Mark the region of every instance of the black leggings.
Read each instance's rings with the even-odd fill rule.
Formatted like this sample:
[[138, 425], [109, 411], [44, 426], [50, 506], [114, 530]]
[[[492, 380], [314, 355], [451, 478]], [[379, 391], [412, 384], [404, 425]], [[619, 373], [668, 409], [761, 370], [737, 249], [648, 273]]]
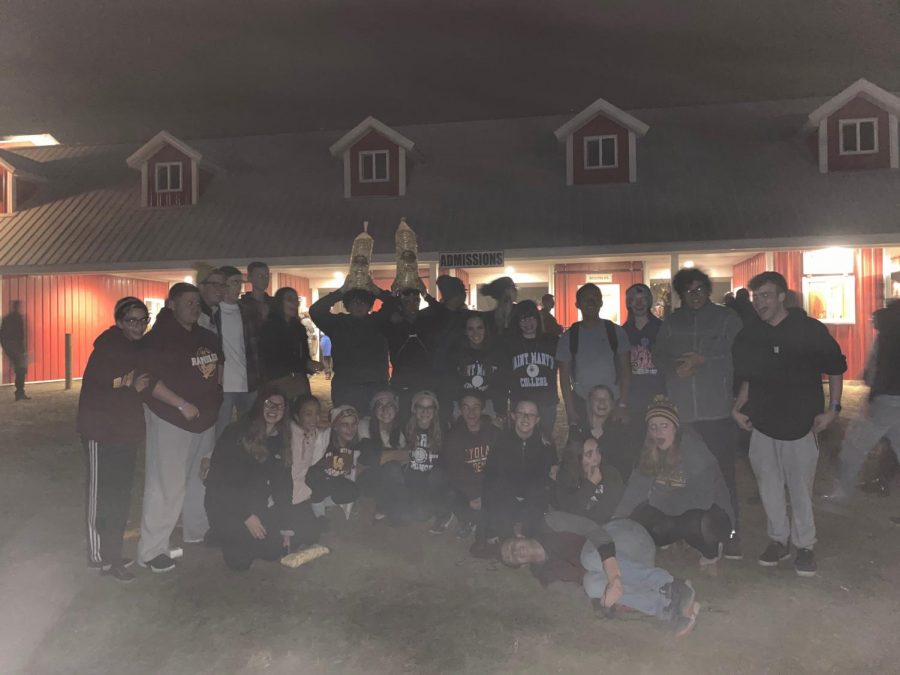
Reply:
[[250, 533], [243, 521], [232, 520], [228, 519], [211, 523], [220, 541], [224, 560], [228, 567], [236, 571], [244, 571], [249, 569], [253, 560], [260, 559], [271, 561], [279, 559], [282, 554], [282, 539], [277, 522], [278, 518], [274, 517], [273, 509], [268, 509], [263, 514], [257, 514], [266, 529], [267, 533], [263, 539], [255, 539]]
[[334, 477], [328, 476], [323, 468], [314, 466], [309, 468], [306, 477], [306, 484], [313, 491], [309, 501], [315, 504], [321, 502], [330, 496], [335, 505], [341, 505], [356, 502], [360, 491], [354, 482], [345, 477]]
[[708, 510], [692, 509], [676, 516], [670, 516], [645, 502], [635, 509], [630, 518], [644, 527], [650, 534], [657, 546], [664, 546], [683, 540], [696, 549], [705, 557], [710, 559], [718, 557], [720, 543], [727, 539], [731, 530], [730, 519], [720, 506], [714, 505]]

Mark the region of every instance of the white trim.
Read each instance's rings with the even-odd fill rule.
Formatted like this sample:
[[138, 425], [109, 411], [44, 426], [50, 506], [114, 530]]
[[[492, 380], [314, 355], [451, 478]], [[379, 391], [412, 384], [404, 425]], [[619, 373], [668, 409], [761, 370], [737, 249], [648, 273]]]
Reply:
[[336, 157], [340, 156], [368, 131], [373, 130], [392, 141], [392, 142], [408, 151], [412, 151], [415, 143], [370, 115], [352, 129], [345, 134], [333, 144], [329, 147], [329, 151], [332, 156]]
[[[160, 162], [154, 165], [154, 192], [158, 194], [175, 193], [183, 192], [184, 174], [184, 169], [183, 162], [178, 161], [176, 162]], [[171, 169], [174, 165], [179, 167], [179, 183], [177, 189], [171, 187]], [[159, 184], [159, 173], [162, 168], [166, 169], [167, 177], [167, 182], [170, 186], [165, 189], [160, 189]]]
[[765, 251], [765, 271], [775, 271], [774, 258], [774, 251]]
[[889, 114], [889, 140], [890, 162], [890, 168], [895, 169], [900, 168], [900, 158], [898, 158], [898, 154], [900, 154], [900, 149], [898, 149], [898, 116], [895, 114]]
[[874, 104], [890, 113], [900, 114], [900, 98], [875, 85], [863, 78], [862, 77], [809, 114], [807, 126], [814, 129], [822, 120], [826, 119], [856, 97], [860, 97]]
[[[873, 117], [867, 118], [838, 119], [839, 139], [839, 144], [838, 148], [840, 156], [866, 155], [876, 154], [879, 152], [878, 135], [878, 119]], [[859, 148], [860, 144], [860, 126], [864, 123], [872, 123], [874, 134], [873, 138], [874, 148], [870, 150], [863, 150]], [[850, 151], [844, 151], [844, 128], [852, 126], [856, 128], [856, 141], [857, 149]]]
[[7, 214], [14, 214], [17, 208], [16, 197], [16, 183], [17, 179], [15, 173], [8, 173], [9, 179], [7, 182]]
[[149, 205], [149, 196], [148, 198], [149, 191], [147, 163], [144, 163], [141, 167], [141, 206], [146, 207]]
[[197, 151], [167, 132], [162, 130], [130, 156], [126, 160], [127, 165], [131, 168], [137, 170], [142, 164], [147, 162], [155, 153], [165, 145], [170, 145], [184, 154], [194, 161], [199, 163], [203, 156]]
[[197, 205], [199, 198], [199, 170], [198, 163], [192, 160], [191, 165], [192, 194], [192, 205]]
[[406, 192], [406, 151], [401, 145], [398, 149], [398, 196], [405, 196]]
[[573, 140], [573, 136], [569, 135], [566, 139], [566, 185], [571, 187], [574, 183], [574, 161]]
[[820, 173], [828, 173], [829, 168], [828, 151], [828, 139], [827, 118], [823, 118], [819, 123], [818, 128], [818, 161]]
[[648, 132], [649, 126], [617, 107], [602, 98], [599, 98], [592, 103], [556, 130], [554, 134], [558, 141], [562, 141], [567, 137], [573, 134], [598, 115], [601, 115], [618, 123], [642, 137]]
[[348, 199], [352, 197], [352, 182], [350, 160], [350, 152], [348, 148], [343, 154], [344, 191], [344, 198]]
[[636, 135], [631, 131], [628, 132], [629, 164], [629, 182], [636, 183], [637, 175]]
[[[614, 134], [607, 134], [609, 135], [590, 136], [583, 137], [583, 169], [587, 171], [614, 169], [619, 167], [618, 136]], [[613, 164], [603, 164], [603, 141], [607, 139], [613, 139], [614, 143], [614, 160]], [[588, 144], [594, 141], [598, 141], [598, 153], [599, 165], [593, 166], [588, 164]]]
[[[390, 150], [369, 150], [367, 151], [359, 151], [358, 156], [358, 182], [361, 184], [378, 183], [385, 183], [390, 182]], [[385, 155], [385, 178], [380, 178], [376, 177], [376, 164], [375, 157], [378, 155]], [[363, 166], [365, 157], [372, 157], [372, 170], [373, 178], [369, 179], [364, 178]]]

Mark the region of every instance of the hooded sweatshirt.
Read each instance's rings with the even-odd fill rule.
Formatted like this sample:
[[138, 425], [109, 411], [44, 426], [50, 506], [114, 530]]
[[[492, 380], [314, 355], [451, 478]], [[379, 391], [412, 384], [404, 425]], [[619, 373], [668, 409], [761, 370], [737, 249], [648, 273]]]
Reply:
[[145, 428], [141, 395], [131, 386], [125, 386], [126, 377], [132, 379], [141, 374], [139, 342], [129, 340], [120, 328], [112, 326], [98, 336], [83, 375], [77, 418], [78, 431], [84, 438], [106, 444], [133, 446], [139, 445], [144, 438]]
[[467, 344], [460, 347], [457, 365], [457, 377], [458, 387], [455, 393], [457, 397], [462, 397], [467, 391], [476, 390], [481, 392], [486, 399], [490, 399], [493, 403], [495, 411], [499, 412], [505, 408], [506, 392], [501, 373], [501, 358], [493, 349], [475, 349]]
[[489, 455], [499, 436], [499, 430], [487, 416], [482, 416], [480, 429], [476, 432], [471, 432], [462, 418], [457, 421], [447, 438], [443, 457], [452, 488], [463, 494], [469, 501], [481, 497], [484, 474]]
[[522, 440], [514, 429], [510, 429], [501, 435], [495, 446], [491, 449], [485, 471], [485, 493], [510, 494], [515, 497], [524, 498], [549, 482], [550, 468], [558, 464], [557, 452], [542, 439], [536, 429], [528, 439]]
[[[150, 376], [150, 385], [145, 393], [145, 402], [154, 414], [177, 427], [193, 433], [201, 433], [215, 424], [223, 396], [217, 368], [225, 362], [215, 334], [197, 325], [188, 330], [177, 322], [171, 310], [165, 309], [158, 314], [154, 327], [142, 341], [142, 362]], [[198, 418], [188, 421], [176, 407], [167, 404], [152, 396], [152, 390], [160, 380], [171, 390], [187, 402], [197, 407], [200, 413]]]
[[505, 368], [510, 401], [516, 401], [526, 399], [541, 404], [552, 404], [558, 402], [557, 372], [558, 368], [556, 357], [558, 338], [547, 334], [530, 339], [519, 336], [511, 338], [507, 347]]

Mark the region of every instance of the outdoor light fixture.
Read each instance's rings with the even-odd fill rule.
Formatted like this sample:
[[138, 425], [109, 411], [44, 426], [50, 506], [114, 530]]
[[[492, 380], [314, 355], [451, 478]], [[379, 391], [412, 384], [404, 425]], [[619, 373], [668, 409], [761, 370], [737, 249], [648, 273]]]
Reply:
[[185, 283], [192, 284], [193, 282], [193, 277], [190, 275], [185, 275], [183, 280]]
[[693, 268], [695, 267], [695, 263], [694, 261], [689, 259], [684, 262], [683, 266], [686, 268]]
[[513, 277], [515, 274], [515, 268], [512, 266], [508, 266], [505, 268], [505, 272], [506, 276]]
[[333, 276], [337, 285], [342, 287], [346, 278], [343, 272], [338, 271], [334, 272]]

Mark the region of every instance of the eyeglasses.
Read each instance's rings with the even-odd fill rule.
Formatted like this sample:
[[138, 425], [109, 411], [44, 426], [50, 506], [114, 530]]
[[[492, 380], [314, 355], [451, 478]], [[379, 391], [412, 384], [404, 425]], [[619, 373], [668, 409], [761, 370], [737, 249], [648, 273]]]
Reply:
[[145, 326], [149, 324], [150, 320], [149, 316], [146, 316], [142, 318], [127, 318], [123, 320], [124, 324], [135, 327], [141, 326]]
[[694, 296], [698, 296], [708, 294], [707, 288], [703, 287], [699, 287], [697, 288], [689, 289], [686, 291], [687, 295]]
[[271, 400], [266, 399], [264, 403], [264, 409], [270, 411], [285, 410], [285, 403], [277, 403]]
[[513, 414], [518, 418], [529, 420], [534, 420], [538, 419], [539, 415], [535, 413], [529, 413], [517, 412]]

